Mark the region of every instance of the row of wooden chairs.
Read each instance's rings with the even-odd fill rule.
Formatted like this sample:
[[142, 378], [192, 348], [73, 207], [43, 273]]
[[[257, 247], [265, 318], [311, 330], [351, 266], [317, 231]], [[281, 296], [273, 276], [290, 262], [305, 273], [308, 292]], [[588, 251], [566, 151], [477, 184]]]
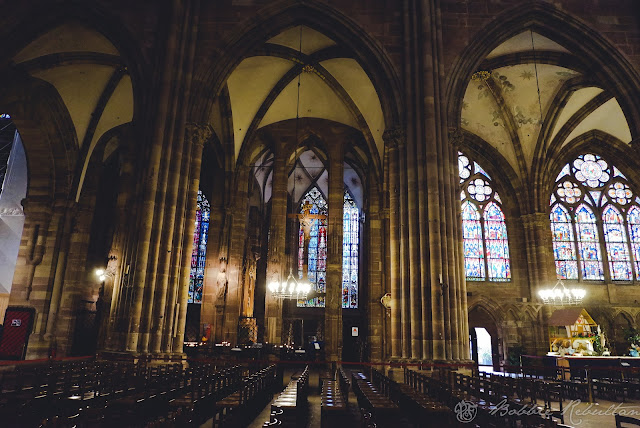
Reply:
[[363, 419], [370, 415], [371, 422], [366, 422], [371, 426], [372, 423], [379, 427], [385, 427], [396, 426], [400, 415], [399, 408], [394, 402], [369, 380], [363, 372], [352, 372], [352, 376], [351, 385], [358, 402], [359, 407], [363, 410]]
[[339, 381], [324, 378], [322, 383], [321, 400], [321, 427], [335, 427], [346, 420], [347, 414], [348, 403], [344, 398], [341, 390]]
[[202, 423], [211, 415], [207, 413], [214, 409], [212, 422], [214, 427], [240, 427], [248, 424], [249, 419], [255, 416], [257, 410], [262, 408], [267, 402], [271, 400], [277, 379], [277, 372], [276, 365], [271, 365], [245, 377], [238, 386], [223, 396], [216, 396], [213, 401], [204, 402], [202, 406], [205, 418], [199, 418], [198, 425]]
[[294, 373], [290, 381], [285, 389], [271, 405], [270, 420], [264, 423], [264, 427], [280, 426], [293, 428], [306, 426], [308, 421], [308, 398], [309, 376], [309, 367], [306, 365], [302, 371]]
[[172, 405], [179, 397], [189, 394], [190, 398], [223, 393], [234, 386], [242, 376], [240, 367], [221, 370], [210, 364], [193, 364], [186, 370], [181, 364], [166, 364], [151, 366], [145, 362], [73, 361], [74, 362], [36, 365], [3, 372], [0, 393], [0, 417], [3, 422], [2, 426], [13, 427], [64, 426], [90, 427], [111, 426], [142, 426], [167, 422], [171, 419], [182, 425], [182, 421], [192, 419], [194, 406], [186, 407]]
[[[182, 371], [168, 372], [166, 376], [151, 376], [152, 381], [146, 384], [144, 388], [138, 388], [121, 397], [115, 397], [104, 405], [93, 407], [91, 414], [84, 425], [100, 427], [125, 426], [143, 427], [157, 425], [161, 422], [173, 421], [180, 425], [187, 425], [201, 420], [203, 405], [207, 400], [212, 400], [235, 388], [242, 376], [243, 368], [238, 366], [218, 370], [212, 365], [200, 365], [191, 367]], [[152, 369], [152, 373], [157, 369]]]
[[[473, 414], [473, 419], [465, 421], [467, 426], [490, 427], [567, 427], [560, 421], [556, 421], [552, 416], [561, 416], [561, 412], [557, 414], [552, 412], [542, 404], [531, 401], [531, 397], [522, 398], [518, 396], [512, 397], [504, 394], [495, 384], [477, 376], [466, 376], [452, 371], [447, 378], [438, 378], [414, 371], [405, 368], [405, 383], [415, 389], [445, 404], [456, 413], [456, 418], [466, 415]], [[525, 410], [508, 412], [520, 409]]]
[[457, 424], [455, 416], [452, 410], [448, 408], [445, 404], [430, 397], [405, 384], [396, 382], [378, 370], [372, 369], [371, 376], [373, 383], [380, 391], [391, 399], [399, 408], [405, 418], [411, 421], [414, 426], [419, 427], [444, 426], [456, 426]]
[[47, 420], [69, 420], [77, 424], [96, 409], [103, 408], [107, 402], [134, 392], [153, 387], [153, 383], [160, 379], [182, 375], [182, 366], [172, 365], [149, 367], [145, 364], [85, 361], [75, 361], [67, 363], [59, 363], [24, 366], [2, 373], [0, 400], [0, 417], [9, 426], [37, 426]]

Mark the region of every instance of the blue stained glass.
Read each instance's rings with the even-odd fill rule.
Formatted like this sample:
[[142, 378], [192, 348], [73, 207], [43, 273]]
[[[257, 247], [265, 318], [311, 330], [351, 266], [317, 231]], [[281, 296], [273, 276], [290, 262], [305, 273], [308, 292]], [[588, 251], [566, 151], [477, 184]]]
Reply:
[[590, 208], [583, 204], [578, 207], [575, 217], [576, 221], [576, 232], [578, 240], [578, 246], [581, 259], [581, 265], [583, 272], [583, 278], [587, 280], [603, 280], [604, 277], [600, 252], [600, 244], [596, 224], [596, 218]]
[[[326, 271], [326, 217], [322, 219], [312, 219], [309, 234], [309, 239], [306, 246], [307, 252], [307, 257], [305, 261], [304, 247], [305, 243], [303, 224], [300, 225], [298, 243], [298, 265], [299, 279], [304, 279], [304, 267], [306, 261], [307, 269], [307, 279], [311, 284], [316, 293], [326, 293], [326, 281], [325, 277]], [[327, 204], [321, 193], [317, 187], [314, 187], [305, 194], [301, 201], [300, 214], [304, 211], [304, 203], [310, 204], [309, 214], [314, 214], [327, 215]], [[320, 296], [305, 300], [298, 300], [297, 307], [324, 307], [324, 296]]]
[[343, 298], [342, 305], [343, 308], [358, 308], [358, 278], [359, 268], [358, 264], [359, 248], [359, 210], [348, 190], [345, 190], [343, 200], [343, 238], [342, 291]]
[[633, 256], [636, 278], [640, 277], [640, 208], [637, 206], [633, 206], [627, 214], [627, 218], [629, 230], [629, 234], [632, 254]]
[[480, 215], [476, 207], [467, 200], [463, 205], [462, 209], [463, 229], [463, 246], [467, 279], [474, 280], [485, 280], [484, 249], [482, 239], [482, 233], [480, 219]]
[[198, 191], [197, 200], [196, 216], [193, 239], [191, 264], [188, 297], [188, 303], [202, 303], [204, 275], [206, 260], [206, 251], [208, 235], [210, 214], [210, 206], [208, 201], [201, 191]]
[[461, 186], [463, 247], [465, 262], [465, 272], [467, 280], [474, 281], [510, 281], [511, 277], [509, 247], [505, 217], [501, 207], [502, 201], [495, 189], [491, 178], [483, 168], [475, 161], [471, 161], [459, 151], [458, 157]]
[[488, 271], [489, 280], [507, 280], [511, 278], [508, 244], [506, 226], [503, 212], [497, 204], [491, 202], [485, 208], [484, 214], [485, 224], [485, 239], [487, 254]]
[[575, 247], [575, 243], [573, 235], [573, 229], [570, 216], [566, 208], [558, 204], [552, 208], [550, 216], [553, 241], [554, 254], [556, 267], [557, 276], [562, 279], [578, 279], [577, 263]]
[[617, 209], [611, 205], [608, 205], [603, 212], [603, 228], [610, 268], [611, 276], [613, 280], [632, 280], [633, 277], [627, 243], [627, 237], [623, 222], [623, 217]]
[[479, 173], [484, 175], [488, 178], [491, 179], [491, 178], [486, 171], [482, 168], [475, 162], [474, 163], [474, 167], [475, 173]]

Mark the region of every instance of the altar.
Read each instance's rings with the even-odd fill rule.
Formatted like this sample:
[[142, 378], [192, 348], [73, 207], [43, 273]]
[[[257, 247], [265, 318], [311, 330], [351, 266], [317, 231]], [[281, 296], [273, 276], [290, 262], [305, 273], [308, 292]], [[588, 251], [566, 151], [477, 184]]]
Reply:
[[604, 337], [598, 325], [584, 308], [576, 307], [557, 309], [549, 319], [548, 323], [549, 333], [549, 347], [550, 351], [548, 355], [571, 356], [593, 356], [600, 355], [604, 346]]

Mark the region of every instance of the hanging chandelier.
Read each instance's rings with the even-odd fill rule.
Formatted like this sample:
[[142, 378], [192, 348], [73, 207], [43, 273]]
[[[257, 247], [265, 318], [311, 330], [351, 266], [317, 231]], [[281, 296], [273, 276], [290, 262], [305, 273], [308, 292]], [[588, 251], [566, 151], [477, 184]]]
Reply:
[[[268, 284], [268, 289], [272, 297], [280, 299], [290, 299], [294, 298], [300, 300], [306, 299], [311, 290], [311, 284], [300, 279], [300, 281], [296, 280], [292, 272], [292, 268], [290, 268], [289, 274], [286, 280], [280, 282], [274, 281]], [[296, 149], [298, 142], [300, 99], [301, 73], [298, 74], [297, 91], [296, 113], [295, 126], [295, 137]], [[288, 217], [298, 217], [305, 225], [309, 222], [311, 218], [318, 217], [314, 215], [310, 214], [310, 207], [305, 201], [303, 215], [293, 214]], [[301, 69], [301, 72], [312, 72], [314, 69], [309, 63]], [[299, 54], [302, 55], [302, 26], [300, 27], [299, 50]], [[293, 197], [296, 195], [295, 189], [296, 181], [294, 171], [293, 192]]]
[[312, 286], [307, 282], [302, 281], [298, 282], [292, 274], [292, 269], [290, 269], [289, 275], [285, 281], [280, 282], [274, 281], [269, 284], [268, 288], [272, 296], [279, 299], [288, 299], [292, 298], [301, 299], [306, 299]]
[[570, 306], [581, 305], [586, 294], [586, 290], [579, 288], [569, 288], [565, 287], [564, 283], [559, 279], [553, 288], [539, 289], [538, 294], [545, 304], [560, 306]]

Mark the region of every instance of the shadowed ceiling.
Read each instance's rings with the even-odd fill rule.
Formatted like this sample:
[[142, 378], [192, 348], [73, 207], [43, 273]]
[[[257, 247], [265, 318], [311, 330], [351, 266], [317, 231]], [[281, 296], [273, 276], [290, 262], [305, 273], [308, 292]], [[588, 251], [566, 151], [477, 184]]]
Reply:
[[240, 63], [227, 80], [232, 114], [235, 151], [236, 160], [242, 146], [251, 139], [256, 130], [274, 123], [295, 118], [298, 99], [298, 75], [300, 78], [299, 116], [327, 119], [353, 127], [361, 131], [370, 145], [381, 156], [383, 148], [382, 134], [384, 130], [384, 118], [377, 92], [367, 74], [349, 52], [321, 33], [304, 26], [298, 26], [286, 30], [266, 42]]
[[629, 144], [632, 138], [625, 116], [616, 99], [606, 90], [604, 82], [595, 82], [589, 74], [587, 66], [562, 46], [534, 32], [526, 31], [501, 44], [488, 54], [480, 69], [490, 73], [483, 76], [476, 73], [468, 85], [464, 98], [461, 119], [462, 127], [494, 147], [506, 160], [521, 178], [526, 179], [531, 169], [536, 153], [544, 153], [551, 147], [554, 153], [576, 138], [592, 130], [599, 130]]
[[[119, 125], [130, 122], [133, 116], [134, 103], [131, 79], [127, 71], [123, 60], [111, 42], [101, 34], [80, 24], [72, 22], [58, 26], [30, 43], [13, 58], [14, 63], [34, 77], [47, 81], [55, 87], [64, 102], [72, 120], [76, 135], [76, 143], [83, 158], [79, 162], [84, 162], [80, 183], [83, 181], [91, 154], [96, 144], [105, 132]], [[81, 191], [81, 183], [76, 194], [78, 198]]]

